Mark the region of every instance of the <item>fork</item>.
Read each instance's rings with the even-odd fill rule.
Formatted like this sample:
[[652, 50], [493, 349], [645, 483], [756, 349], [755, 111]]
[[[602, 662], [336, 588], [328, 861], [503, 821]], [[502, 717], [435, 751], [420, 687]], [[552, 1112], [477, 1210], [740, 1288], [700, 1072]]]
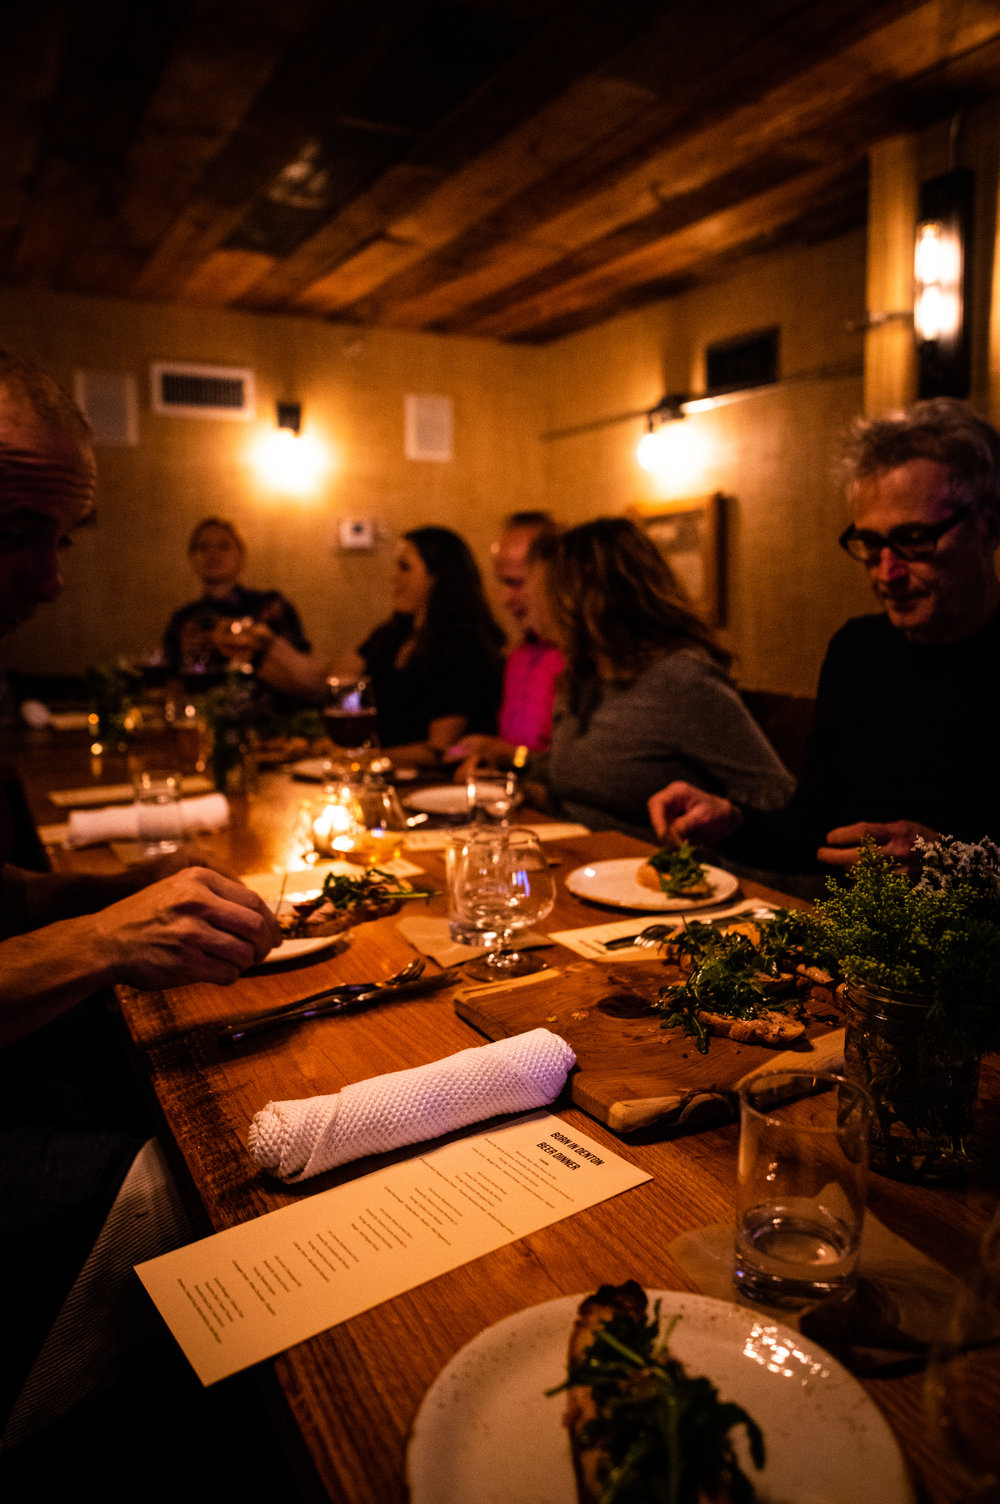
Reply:
[[305, 1018], [338, 1002], [342, 1004], [377, 996], [380, 992], [404, 985], [421, 977], [426, 964], [423, 958], [415, 957], [396, 974], [380, 982], [339, 984], [265, 1012], [245, 1015], [231, 1020], [218, 1032], [220, 1041], [230, 1043], [238, 1042], [248, 1034], [282, 1023]]
[[684, 918], [669, 925], [661, 923], [651, 924], [635, 935], [619, 937], [601, 943], [606, 951], [633, 946], [640, 948], [653, 948], [692, 922], [714, 925], [729, 924], [740, 920], [771, 917], [773, 909], [766, 905], [720, 916], [715, 919], [698, 920], [696, 914]]
[[678, 923], [670, 924], [657, 923], [649, 925], [637, 934], [633, 935], [617, 937], [605, 942], [601, 942], [605, 950], [613, 950], [635, 946], [641, 948], [651, 948], [660, 944], [679, 928]]

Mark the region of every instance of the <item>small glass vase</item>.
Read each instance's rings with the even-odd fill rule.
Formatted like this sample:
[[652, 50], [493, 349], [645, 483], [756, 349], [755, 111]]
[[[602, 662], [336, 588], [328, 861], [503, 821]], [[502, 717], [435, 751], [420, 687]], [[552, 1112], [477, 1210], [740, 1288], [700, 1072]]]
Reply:
[[946, 1028], [928, 1020], [929, 995], [892, 991], [850, 982], [845, 986], [845, 1077], [868, 1089], [875, 1103], [871, 1145], [871, 1169], [894, 1178], [925, 1183], [954, 1181], [962, 1176], [967, 1162], [979, 1083], [981, 1053], [949, 1039]]

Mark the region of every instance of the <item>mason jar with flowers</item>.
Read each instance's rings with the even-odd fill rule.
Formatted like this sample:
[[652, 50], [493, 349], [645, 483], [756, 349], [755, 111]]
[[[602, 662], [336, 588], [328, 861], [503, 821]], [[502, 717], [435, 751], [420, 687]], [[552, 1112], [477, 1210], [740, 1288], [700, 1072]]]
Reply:
[[969, 1153], [982, 1055], [1000, 1049], [1000, 847], [990, 840], [970, 845], [946, 836], [934, 842], [915, 842], [912, 875], [899, 872], [873, 841], [867, 844], [845, 885], [829, 884], [829, 896], [816, 905], [816, 916], [845, 984], [845, 1075], [868, 1088], [876, 1104], [872, 1146], [872, 1167], [897, 1178], [932, 1182], [960, 1177]]

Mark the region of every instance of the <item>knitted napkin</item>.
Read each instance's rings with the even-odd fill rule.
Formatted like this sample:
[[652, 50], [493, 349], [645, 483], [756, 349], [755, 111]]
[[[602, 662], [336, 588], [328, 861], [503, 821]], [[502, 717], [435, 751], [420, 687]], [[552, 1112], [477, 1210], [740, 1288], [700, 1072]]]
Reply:
[[577, 1058], [567, 1042], [550, 1031], [542, 1028], [466, 1050], [426, 1066], [376, 1077], [347, 1086], [338, 1094], [285, 1102], [270, 1102], [251, 1122], [248, 1148], [257, 1165], [286, 1182], [297, 1182], [349, 1161], [437, 1137], [488, 1117], [531, 1111], [555, 1100]]
[[[69, 816], [67, 841], [70, 846], [79, 847], [115, 840], [139, 839], [137, 806], [132, 804], [94, 809], [73, 809]], [[220, 793], [211, 793], [199, 797], [185, 798], [179, 801], [185, 833], [219, 830], [228, 824], [230, 811], [226, 797]]]

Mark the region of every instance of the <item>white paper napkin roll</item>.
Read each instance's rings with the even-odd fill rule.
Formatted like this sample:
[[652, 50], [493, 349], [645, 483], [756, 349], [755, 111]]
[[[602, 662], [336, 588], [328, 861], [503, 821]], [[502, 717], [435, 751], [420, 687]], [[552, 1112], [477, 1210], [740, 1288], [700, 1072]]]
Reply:
[[[67, 841], [70, 846], [79, 847], [114, 840], [139, 839], [137, 808], [133, 805], [111, 806], [91, 810], [81, 809], [72, 810], [69, 815]], [[185, 832], [191, 834], [200, 831], [212, 831], [223, 828], [229, 823], [229, 803], [224, 795], [216, 792], [197, 797], [182, 799], [180, 805]]]
[[249, 1150], [257, 1165], [286, 1182], [300, 1181], [354, 1159], [434, 1138], [492, 1116], [532, 1111], [555, 1100], [577, 1058], [563, 1038], [543, 1028], [463, 1051], [429, 1065], [351, 1084], [337, 1094], [284, 1102], [271, 1102], [253, 1117], [249, 1134]]

